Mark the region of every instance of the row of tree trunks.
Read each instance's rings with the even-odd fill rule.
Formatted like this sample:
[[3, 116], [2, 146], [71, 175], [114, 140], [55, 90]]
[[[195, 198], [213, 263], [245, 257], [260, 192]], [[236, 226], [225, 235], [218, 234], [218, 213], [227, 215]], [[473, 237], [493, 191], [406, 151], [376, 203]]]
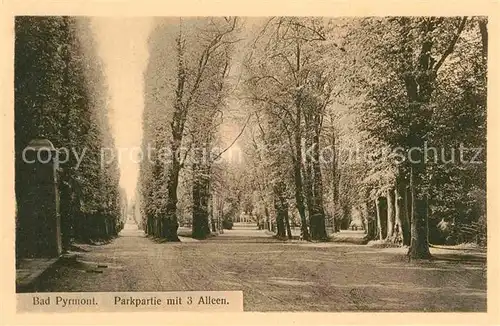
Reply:
[[208, 201], [209, 199], [209, 181], [206, 175], [204, 175], [199, 177], [193, 181], [192, 194], [193, 199], [192, 224], [192, 234], [193, 238], [198, 239], [204, 239], [210, 234], [209, 221]]
[[385, 192], [385, 196], [380, 196], [374, 201], [375, 211], [375, 219], [370, 220], [367, 216], [369, 215], [368, 210], [368, 205], [363, 206], [363, 219], [368, 239], [372, 239], [385, 240], [389, 242], [398, 243], [409, 247], [411, 243], [411, 225], [410, 220], [412, 213], [413, 201], [411, 195], [411, 189], [410, 185], [407, 186], [402, 178], [398, 177], [393, 188], [388, 188]]
[[410, 211], [409, 207], [410, 203], [409, 196], [408, 197], [409, 190], [400, 178], [398, 177], [396, 182], [395, 193], [395, 209], [396, 231], [401, 238], [402, 245], [409, 246], [410, 244]]
[[116, 218], [109, 216], [104, 215], [97, 213], [92, 214], [82, 214], [75, 218], [75, 226], [74, 233], [78, 241], [87, 242], [98, 240], [107, 240], [117, 236], [121, 226], [116, 224]]
[[313, 210], [310, 210], [310, 218], [311, 240], [320, 240], [324, 241], [328, 239], [325, 222], [325, 215], [323, 197], [323, 186], [320, 162], [320, 132], [321, 128], [319, 120], [320, 115], [316, 114], [314, 118], [314, 132], [312, 140], [312, 150], [313, 160], [311, 168], [312, 168], [312, 206]]
[[[194, 160], [192, 167], [193, 182], [192, 189], [192, 236], [196, 239], [205, 239], [210, 234], [209, 219], [210, 175], [210, 170], [209, 162], [203, 162], [203, 155], [201, 149], [197, 148], [193, 150]], [[205, 147], [209, 147], [207, 143]], [[201, 162], [203, 163], [195, 163], [197, 162]]]

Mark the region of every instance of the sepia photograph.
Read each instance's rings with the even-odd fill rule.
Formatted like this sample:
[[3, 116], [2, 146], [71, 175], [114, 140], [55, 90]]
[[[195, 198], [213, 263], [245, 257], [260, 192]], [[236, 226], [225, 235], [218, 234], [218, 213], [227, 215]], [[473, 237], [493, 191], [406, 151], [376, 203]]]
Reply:
[[180, 310], [272, 312], [487, 312], [487, 148], [488, 16], [142, 16], [132, 17], [62, 15], [54, 16], [15, 16], [14, 21], [14, 124], [15, 212], [15, 292], [26, 296], [25, 309], [42, 311], [48, 306], [99, 309], [99, 305], [137, 309], [159, 306]]

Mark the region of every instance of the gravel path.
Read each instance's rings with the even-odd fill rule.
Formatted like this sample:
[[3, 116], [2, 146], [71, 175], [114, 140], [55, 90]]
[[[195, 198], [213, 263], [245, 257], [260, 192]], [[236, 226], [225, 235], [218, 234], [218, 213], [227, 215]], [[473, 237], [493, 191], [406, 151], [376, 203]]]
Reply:
[[78, 252], [78, 263], [60, 267], [40, 282], [39, 291], [65, 292], [82, 291], [94, 292], [131, 291], [235, 290], [244, 290], [244, 309], [250, 311], [486, 311], [486, 262], [482, 255], [462, 255], [456, 252], [435, 251], [436, 260], [428, 262], [408, 262], [402, 249], [377, 249], [364, 246], [339, 243], [310, 243], [295, 241], [289, 243], [262, 236], [264, 231], [251, 230], [227, 232], [222, 236], [203, 241], [193, 241], [177, 243], [158, 243], [144, 236], [142, 232], [129, 225], [112, 243], [100, 246], [80, 245], [82, 252]]

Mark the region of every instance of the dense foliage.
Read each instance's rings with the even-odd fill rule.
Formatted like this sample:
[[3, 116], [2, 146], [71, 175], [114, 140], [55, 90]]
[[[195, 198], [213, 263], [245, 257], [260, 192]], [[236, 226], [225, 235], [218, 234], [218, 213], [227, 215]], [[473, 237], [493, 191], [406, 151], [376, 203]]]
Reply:
[[178, 241], [177, 232], [180, 220], [185, 220], [181, 214], [191, 213], [193, 236], [197, 238], [204, 238], [210, 233], [209, 216], [212, 210], [211, 182], [213, 178], [213, 163], [222, 153], [213, 153], [212, 148], [218, 144], [217, 132], [222, 120], [225, 103], [228, 73], [237, 22], [237, 18], [207, 18], [177, 19], [158, 19], [149, 40], [150, 48], [150, 60], [145, 73], [146, 92], [145, 97], [143, 151], [151, 153], [141, 166], [140, 183], [141, 203], [144, 228], [148, 234], [165, 238], [171, 241]]
[[[253, 216], [256, 224], [274, 231], [280, 238], [292, 238], [292, 227], [299, 226], [304, 240], [328, 240], [330, 233], [355, 225], [365, 228], [368, 238], [409, 245], [412, 258], [429, 257], [429, 243], [485, 242], [486, 236], [486, 167], [485, 163], [486, 107], [487, 20], [480, 17], [303, 18], [294, 17], [245, 18], [239, 27], [235, 18], [222, 18], [161, 19], [150, 37], [150, 61], [146, 76], [146, 109], [144, 113], [144, 147], [167, 148], [166, 155], [156, 154], [141, 166], [141, 204], [145, 228], [148, 233], [175, 241], [179, 221], [192, 224], [193, 236], [203, 239], [222, 220], [237, 219], [240, 214]], [[240, 125], [244, 131], [236, 144], [242, 152], [243, 160], [214, 164], [214, 154], [200, 164], [202, 152], [220, 144], [220, 126], [231, 115], [249, 115]], [[230, 68], [235, 66], [238, 80], [229, 82]], [[229, 109], [230, 88], [237, 91]]]
[[[57, 17], [17, 17], [15, 25], [15, 118], [16, 198], [19, 206], [25, 200], [23, 169], [30, 168], [22, 160], [22, 152], [31, 140], [43, 138], [50, 140], [56, 149], [67, 149], [70, 155], [68, 161], [60, 164], [58, 172], [63, 245], [67, 248], [73, 238], [85, 241], [109, 238], [117, 234], [122, 226], [122, 211], [125, 199], [123, 193], [119, 188], [119, 173], [116, 161], [101, 166], [101, 149], [114, 150], [114, 142], [111, 133], [107, 115], [108, 106], [107, 93], [101, 62], [96, 52], [96, 45], [90, 29], [89, 21], [83, 18]], [[64, 153], [60, 157], [66, 159]]]
[[[411, 257], [428, 257], [428, 238], [431, 243], [485, 242], [486, 166], [485, 162], [486, 132], [486, 63], [487, 35], [486, 20], [477, 17], [375, 18], [343, 19], [291, 18], [272, 18], [263, 23], [249, 52], [245, 67], [245, 81], [242, 98], [255, 110], [254, 128], [247, 134], [246, 159], [253, 176], [251, 183], [257, 183], [266, 194], [274, 193], [274, 205], [278, 235], [285, 236], [289, 203], [293, 203], [297, 209], [305, 239], [309, 233], [314, 240], [324, 238], [323, 227], [332, 222], [335, 231], [349, 226], [354, 218], [367, 229], [368, 237], [411, 245]], [[270, 207], [269, 199], [260, 198], [261, 213]], [[465, 148], [461, 162], [459, 148]]]

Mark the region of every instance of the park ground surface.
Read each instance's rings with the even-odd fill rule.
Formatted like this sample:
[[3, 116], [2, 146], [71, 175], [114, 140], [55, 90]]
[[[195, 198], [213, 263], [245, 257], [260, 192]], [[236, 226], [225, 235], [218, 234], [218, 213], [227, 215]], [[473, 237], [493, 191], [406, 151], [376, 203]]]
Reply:
[[438, 249], [432, 248], [435, 259], [431, 261], [408, 261], [404, 248], [391, 248], [383, 249], [347, 243], [311, 243], [300, 241], [283, 242], [269, 236], [266, 232], [248, 228], [230, 230], [221, 235], [201, 241], [183, 237], [181, 243], [163, 243], [145, 236], [135, 225], [128, 224], [117, 239], [106, 245], [79, 245], [75, 247], [78, 261], [60, 265], [42, 277], [37, 287], [38, 292], [123, 292], [136, 291], [145, 292], [168, 291], [224, 291], [243, 290], [245, 311], [322, 311], [327, 312], [350, 311], [486, 311], [486, 254], [477, 251]]

